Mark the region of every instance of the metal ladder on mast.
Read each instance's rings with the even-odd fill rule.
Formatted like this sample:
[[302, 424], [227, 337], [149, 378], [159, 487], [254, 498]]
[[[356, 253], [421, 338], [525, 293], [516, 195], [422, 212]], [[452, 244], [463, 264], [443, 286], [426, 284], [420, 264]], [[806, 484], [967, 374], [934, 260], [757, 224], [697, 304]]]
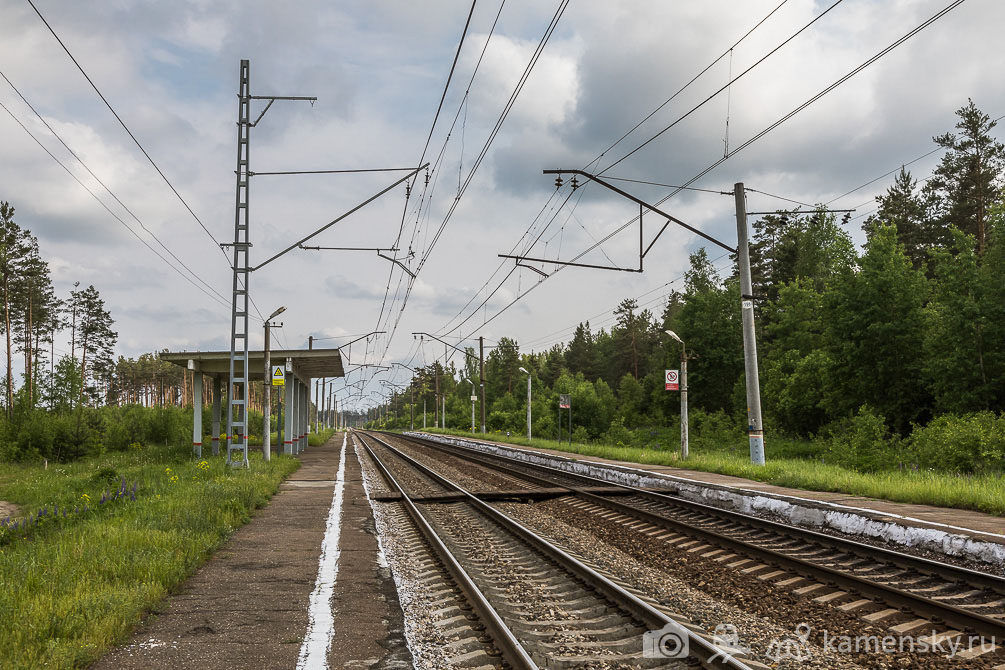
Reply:
[[[238, 117], [237, 166], [236, 173], [237, 182], [233, 252], [233, 279], [232, 316], [230, 346], [227, 428], [227, 465], [249, 467], [247, 438], [249, 377], [248, 352], [248, 314], [250, 270], [249, 265], [248, 214], [249, 176], [249, 136], [252, 125], [250, 121], [250, 103], [249, 60], [241, 60]], [[236, 458], [234, 452], [242, 452]]]

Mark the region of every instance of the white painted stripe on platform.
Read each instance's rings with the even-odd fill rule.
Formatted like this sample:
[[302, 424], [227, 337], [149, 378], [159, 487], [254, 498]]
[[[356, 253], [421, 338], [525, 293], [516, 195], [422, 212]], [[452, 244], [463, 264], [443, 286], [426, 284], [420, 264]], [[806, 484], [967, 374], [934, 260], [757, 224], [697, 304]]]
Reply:
[[308, 612], [309, 616], [307, 632], [300, 650], [296, 670], [328, 670], [328, 655], [334, 635], [334, 619], [331, 602], [338, 573], [338, 563], [340, 554], [339, 545], [345, 480], [346, 436], [344, 434], [332, 502], [327, 519], [325, 535], [323, 540], [316, 583], [310, 598]]

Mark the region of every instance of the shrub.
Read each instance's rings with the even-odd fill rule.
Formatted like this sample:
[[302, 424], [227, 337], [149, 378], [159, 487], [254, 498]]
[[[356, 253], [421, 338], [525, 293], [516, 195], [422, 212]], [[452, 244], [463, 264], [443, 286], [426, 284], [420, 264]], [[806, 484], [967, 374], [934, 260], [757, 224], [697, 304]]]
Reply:
[[962, 416], [952, 415], [943, 415], [933, 420], [926, 426], [916, 426], [909, 437], [911, 451], [920, 467], [944, 471], [971, 473], [993, 471], [1002, 471], [1005, 460], [1005, 416], [997, 416], [992, 412], [986, 411]]
[[607, 444], [615, 446], [626, 446], [634, 443], [634, 433], [626, 428], [622, 418], [618, 416], [612, 423], [608, 431], [602, 436], [601, 441]]
[[868, 406], [864, 404], [853, 417], [830, 424], [827, 429], [830, 436], [830, 443], [826, 452], [828, 461], [837, 463], [861, 472], [874, 472], [886, 469], [893, 469], [898, 467], [902, 444], [900, 437], [891, 434], [884, 417]]

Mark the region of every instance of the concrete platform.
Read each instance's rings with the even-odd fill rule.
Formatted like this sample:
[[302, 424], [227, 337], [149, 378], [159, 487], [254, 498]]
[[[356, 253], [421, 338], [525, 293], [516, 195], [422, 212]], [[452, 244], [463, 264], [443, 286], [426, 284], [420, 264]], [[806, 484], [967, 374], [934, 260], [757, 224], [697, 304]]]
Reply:
[[[339, 434], [325, 445], [301, 453], [302, 467], [281, 485], [279, 493], [206, 562], [161, 609], [143, 622], [129, 642], [111, 651], [91, 667], [95, 670], [206, 670], [289, 669], [318, 666], [319, 655], [332, 668], [411, 668], [411, 659], [403, 638], [403, 619], [395, 588], [387, 568], [380, 568], [373, 520], [362, 484], [359, 464], [350, 442], [343, 451], [343, 436]], [[306, 651], [312, 640], [316, 643], [310, 655]]]
[[445, 442], [460, 444], [593, 476], [608, 481], [671, 490], [688, 499], [745, 512], [773, 515], [805, 527], [826, 527], [846, 533], [879, 539], [997, 565], [1005, 565], [1005, 518], [975, 511], [887, 501], [845, 494], [788, 488], [732, 476], [657, 465], [647, 465], [576, 454], [550, 449], [509, 445], [476, 438], [462, 438], [415, 431], [411, 434]]

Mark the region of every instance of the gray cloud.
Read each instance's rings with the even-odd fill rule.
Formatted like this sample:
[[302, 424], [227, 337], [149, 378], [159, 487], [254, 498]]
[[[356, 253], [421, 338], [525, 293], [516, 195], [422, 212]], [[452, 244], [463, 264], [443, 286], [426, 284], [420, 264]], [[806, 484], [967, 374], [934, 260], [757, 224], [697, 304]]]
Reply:
[[[467, 14], [453, 2], [373, 3], [333, 8], [330, 3], [182, 2], [38, 5], [104, 93], [219, 242], [231, 239], [234, 218], [235, 100], [238, 59], [251, 57], [253, 92], [318, 96], [318, 104], [276, 103], [252, 134], [253, 170], [404, 166], [418, 160]], [[632, 206], [594, 186], [575, 199], [575, 218], [548, 199], [555, 191], [542, 167], [583, 167], [777, 5], [776, 1], [698, 3], [571, 4], [484, 163], [426, 261], [405, 309], [399, 271], [390, 280], [391, 300], [383, 301], [391, 266], [371, 253], [293, 252], [251, 276], [252, 293], [262, 311], [287, 305], [280, 344], [304, 342], [309, 333], [360, 333], [398, 326], [394, 341], [378, 339], [365, 349], [369, 357], [405, 358], [417, 352], [408, 332], [450, 330], [454, 314], [467, 315], [513, 266], [501, 260], [537, 217], [553, 222], [533, 251], [568, 259], [636, 214]], [[997, 83], [1005, 56], [996, 46], [1004, 7], [969, 2], [705, 177], [698, 185], [727, 191], [739, 179], [759, 190], [810, 202], [830, 199], [932, 148], [931, 137], [953, 127], [955, 110], [969, 97], [994, 117], [1005, 113], [1005, 94]], [[0, 198], [14, 203], [21, 222], [38, 235], [61, 294], [76, 280], [95, 285], [113, 308], [123, 352], [133, 355], [146, 350], [227, 346], [229, 315], [141, 246], [3, 114]], [[0, 41], [3, 70], [111, 188], [180, 257], [229, 300], [229, 262], [162, 182], [26, 4], [5, 9]], [[421, 178], [407, 203], [401, 186], [312, 241], [329, 246], [390, 246], [402, 228], [401, 255], [413, 248], [416, 266], [430, 246], [457, 192], [458, 174], [466, 175], [554, 8], [526, 2], [508, 4], [441, 160], [439, 153], [496, 9], [479, 4], [426, 159], [434, 163], [432, 206], [417, 210], [431, 196]], [[737, 146], [937, 10], [942, 4], [927, 0], [913, 3], [844, 3], [730, 90], [730, 147]], [[698, 239], [672, 228], [653, 250], [642, 276], [569, 269], [556, 274], [495, 320], [482, 324], [538, 279], [530, 270], [515, 271], [489, 304], [453, 334], [533, 340], [679, 277]], [[373, 194], [396, 177], [382, 174], [303, 177], [256, 177], [251, 184], [252, 259], [258, 262]], [[727, 102], [720, 97], [610, 172], [620, 176], [673, 184], [689, 178], [722, 156]], [[793, 0], [733, 52], [732, 73], [737, 74], [823, 9], [811, 0]], [[666, 204], [675, 215], [727, 241], [736, 239], [731, 197], [687, 192]], [[603, 158], [604, 168], [727, 81], [728, 58]], [[71, 160], [4, 84], [0, 98], [61, 159]], [[632, 228], [603, 246], [617, 264], [631, 265], [637, 239]], [[866, 203], [888, 185], [884, 180], [833, 204], [844, 207]], [[630, 192], [655, 201], [668, 189], [627, 183]], [[769, 209], [787, 203], [751, 193], [750, 206]], [[913, 169], [922, 178], [938, 158], [933, 157]], [[656, 232], [656, 219], [647, 216], [647, 236]]]

